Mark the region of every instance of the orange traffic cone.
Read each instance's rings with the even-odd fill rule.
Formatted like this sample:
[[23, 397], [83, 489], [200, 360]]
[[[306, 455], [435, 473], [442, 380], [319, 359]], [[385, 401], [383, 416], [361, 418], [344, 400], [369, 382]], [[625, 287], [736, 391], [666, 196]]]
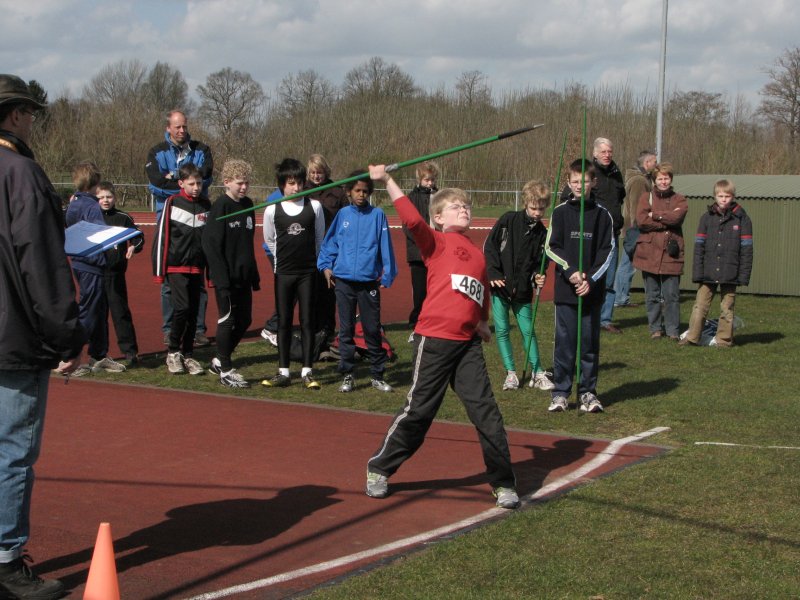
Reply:
[[99, 529], [95, 545], [83, 598], [85, 600], [120, 600], [119, 588], [116, 570], [110, 523], [101, 523]]

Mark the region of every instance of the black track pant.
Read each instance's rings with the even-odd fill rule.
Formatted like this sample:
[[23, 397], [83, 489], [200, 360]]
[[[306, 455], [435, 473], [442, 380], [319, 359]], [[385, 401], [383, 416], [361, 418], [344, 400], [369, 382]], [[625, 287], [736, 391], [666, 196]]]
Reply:
[[169, 337], [169, 353], [180, 352], [185, 356], [191, 356], [193, 352], [197, 316], [199, 309], [201, 291], [203, 287], [203, 274], [168, 273], [167, 277], [171, 288], [171, 302], [173, 309], [173, 315]]
[[215, 288], [215, 293], [219, 315], [215, 339], [217, 348], [217, 356], [220, 361], [222, 370], [229, 371], [232, 367], [231, 356], [249, 327], [252, 319], [252, 288], [233, 288], [222, 292]]
[[414, 342], [414, 353], [412, 363], [412, 383], [406, 403], [394, 418], [383, 442], [377, 452], [368, 462], [368, 471], [390, 476], [419, 449], [431, 424], [437, 413], [449, 384], [461, 400], [471, 421], [476, 428], [489, 481], [493, 487], [514, 487], [515, 483], [507, 437], [501, 414], [492, 391], [480, 340], [477, 336], [469, 341], [455, 341], [416, 335]]
[[299, 304], [299, 315], [302, 343], [303, 367], [311, 367], [314, 337], [314, 317], [312, 312], [316, 282], [316, 270], [305, 274], [275, 274], [275, 301], [279, 324], [278, 329], [278, 344], [279, 368], [288, 368], [290, 363], [290, 352], [292, 332], [292, 323], [295, 304]]
[[138, 347], [135, 329], [129, 304], [125, 273], [118, 271], [106, 271], [104, 278], [105, 290], [109, 309], [116, 334], [118, 346], [124, 355], [128, 357], [138, 354]]

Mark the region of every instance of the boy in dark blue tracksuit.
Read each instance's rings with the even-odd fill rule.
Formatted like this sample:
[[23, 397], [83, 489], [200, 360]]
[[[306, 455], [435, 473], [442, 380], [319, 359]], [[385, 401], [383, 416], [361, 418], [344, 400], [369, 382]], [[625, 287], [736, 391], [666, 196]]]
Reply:
[[[328, 286], [335, 289], [339, 320], [340, 363], [339, 370], [345, 376], [339, 391], [350, 392], [354, 385], [353, 375], [355, 346], [353, 338], [357, 306], [359, 310], [371, 364], [372, 387], [384, 392], [393, 391], [383, 377], [387, 354], [381, 343], [380, 318], [380, 287], [390, 287], [397, 274], [397, 269], [387, 220], [383, 210], [370, 206], [369, 198], [375, 186], [371, 179], [350, 182], [345, 188], [352, 204], [337, 213], [325, 237], [318, 256], [317, 267], [325, 276]], [[349, 178], [366, 172], [357, 170]]]
[[[596, 388], [599, 362], [600, 314], [605, 295], [605, 276], [611, 261], [614, 240], [612, 218], [608, 211], [596, 202], [591, 191], [595, 176], [593, 164], [580, 158], [570, 164], [568, 173], [570, 193], [568, 200], [557, 207], [553, 212], [545, 246], [546, 254], [556, 265], [554, 295], [555, 308], [554, 383], [549, 411], [554, 412], [567, 411], [577, 359], [581, 361], [581, 380], [577, 382], [581, 411], [593, 413], [604, 411], [596, 393]], [[578, 318], [578, 297], [583, 297], [581, 319], [581, 355], [577, 357]], [[582, 257], [580, 252], [581, 226], [581, 195], [585, 198], [583, 204], [583, 234]]]

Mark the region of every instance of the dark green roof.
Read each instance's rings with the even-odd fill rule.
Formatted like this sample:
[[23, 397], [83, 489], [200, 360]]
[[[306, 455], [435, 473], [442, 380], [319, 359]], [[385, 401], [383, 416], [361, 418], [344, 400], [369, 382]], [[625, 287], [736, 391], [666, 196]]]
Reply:
[[712, 198], [715, 181], [722, 179], [727, 179], [735, 185], [737, 198], [775, 199], [800, 199], [800, 175], [675, 175], [673, 185], [674, 189], [688, 198]]

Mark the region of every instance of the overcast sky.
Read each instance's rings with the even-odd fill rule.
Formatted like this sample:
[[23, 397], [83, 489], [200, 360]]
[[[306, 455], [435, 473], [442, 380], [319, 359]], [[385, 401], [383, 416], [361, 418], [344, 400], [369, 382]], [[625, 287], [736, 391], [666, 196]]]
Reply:
[[[250, 73], [271, 97], [282, 77], [312, 68], [339, 86], [347, 71], [375, 55], [400, 66], [424, 89], [452, 88], [461, 72], [477, 70], [487, 75], [492, 91], [545, 87], [560, 89], [569, 81], [591, 86], [627, 84], [639, 91], [656, 91], [660, 48], [662, 0], [392, 0], [190, 0], [148, 0], [124, 2], [112, 0], [0, 0], [0, 71], [40, 81], [52, 99], [66, 91], [74, 95], [107, 63], [135, 58], [150, 66], [159, 60], [181, 70], [192, 92], [211, 73], [227, 66]], [[799, 45], [800, 9], [796, 0], [670, 0], [667, 63], [667, 90], [722, 92], [730, 99], [741, 93], [755, 106], [767, 77], [763, 71], [787, 48]]]

